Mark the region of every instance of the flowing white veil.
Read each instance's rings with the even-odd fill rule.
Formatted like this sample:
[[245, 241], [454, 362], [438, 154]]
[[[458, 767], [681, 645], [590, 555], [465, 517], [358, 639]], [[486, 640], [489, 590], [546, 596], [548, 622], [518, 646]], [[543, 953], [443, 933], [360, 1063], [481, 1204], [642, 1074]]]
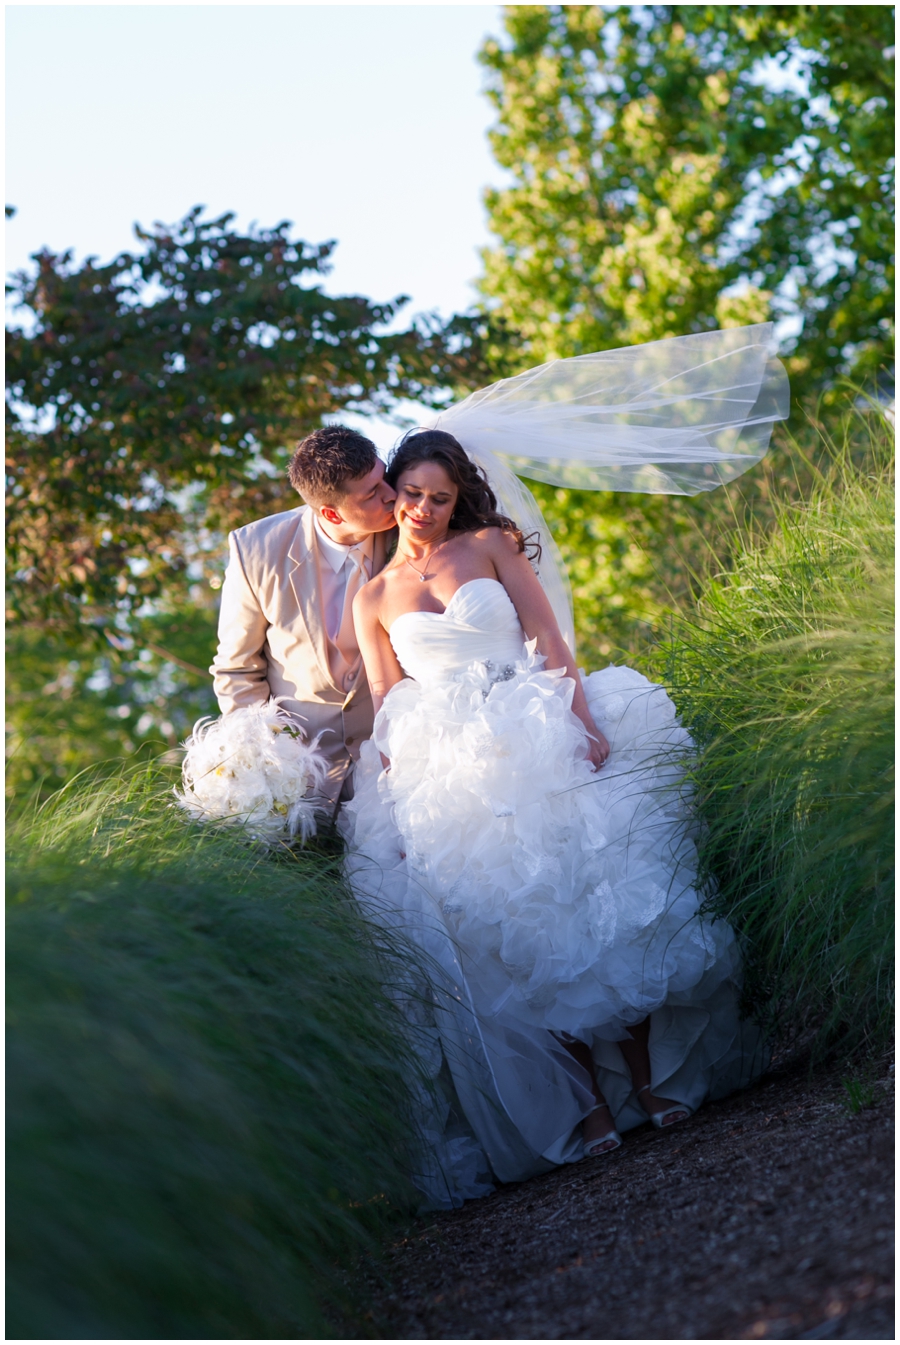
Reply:
[[571, 592], [563, 562], [535, 499], [518, 474], [559, 486], [583, 489], [694, 495], [732, 480], [760, 461], [767, 451], [773, 423], [790, 413], [788, 376], [776, 355], [772, 323], [763, 324], [701, 333], [550, 362], [482, 389], [441, 413], [433, 426], [452, 433], [488, 476], [500, 506], [526, 534], [538, 531], [543, 552], [539, 574], [569, 647], [575, 650]]

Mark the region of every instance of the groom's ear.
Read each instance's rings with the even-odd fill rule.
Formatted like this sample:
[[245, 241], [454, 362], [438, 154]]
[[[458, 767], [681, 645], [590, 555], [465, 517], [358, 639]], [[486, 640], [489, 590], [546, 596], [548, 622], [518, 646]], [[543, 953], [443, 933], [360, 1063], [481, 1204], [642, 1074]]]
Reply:
[[331, 506], [325, 505], [319, 507], [317, 511], [322, 518], [334, 526], [340, 526], [344, 521], [338, 511]]

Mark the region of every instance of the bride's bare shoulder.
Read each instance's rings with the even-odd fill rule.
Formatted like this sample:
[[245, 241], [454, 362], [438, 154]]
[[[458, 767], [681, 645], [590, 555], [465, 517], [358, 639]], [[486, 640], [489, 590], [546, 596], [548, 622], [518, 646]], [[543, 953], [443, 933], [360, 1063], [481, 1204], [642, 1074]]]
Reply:
[[521, 550], [517, 537], [509, 531], [496, 526], [489, 526], [468, 534], [473, 544], [479, 551], [492, 557], [509, 555], [517, 553]]
[[385, 571], [381, 571], [373, 577], [359, 589], [353, 600], [354, 612], [377, 612], [383, 602], [385, 594], [387, 577]]
[[378, 618], [388, 600], [391, 589], [396, 581], [395, 567], [389, 566], [373, 577], [359, 589], [354, 599], [353, 608], [355, 614]]

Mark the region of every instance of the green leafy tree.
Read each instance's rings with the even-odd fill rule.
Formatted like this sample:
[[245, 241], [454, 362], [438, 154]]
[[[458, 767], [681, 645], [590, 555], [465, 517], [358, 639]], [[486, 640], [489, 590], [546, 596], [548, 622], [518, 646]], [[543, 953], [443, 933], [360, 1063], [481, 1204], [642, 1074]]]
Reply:
[[[519, 334], [518, 367], [554, 358], [793, 314], [801, 333], [785, 343], [785, 357], [796, 393], [826, 389], [844, 369], [861, 379], [884, 363], [890, 349], [892, 288], [893, 18], [884, 6], [642, 6], [509, 6], [502, 40], [488, 40], [481, 53], [497, 118], [491, 144], [509, 182], [486, 196], [496, 245], [485, 250], [481, 287], [487, 309]], [[764, 526], [773, 519], [772, 501], [808, 486], [809, 470], [789, 437], [776, 434], [776, 447], [765, 463], [731, 486], [699, 499], [583, 493], [531, 483], [562, 549], [572, 578], [578, 637], [587, 659], [640, 651], [672, 606], [689, 599], [707, 567], [727, 566], [737, 521]], [[829, 438], [797, 423], [809, 458], [827, 457]], [[839, 441], [844, 407], [835, 405], [832, 416]]]
[[34, 268], [14, 277], [10, 297], [26, 311], [26, 321], [7, 333], [7, 477], [12, 616], [69, 625], [131, 611], [203, 571], [204, 558], [228, 528], [296, 503], [282, 473], [293, 441], [335, 412], [389, 407], [396, 396], [428, 399], [454, 382], [483, 375], [477, 353], [484, 322], [462, 319], [448, 332], [426, 319], [401, 332], [385, 332], [405, 299], [377, 305], [360, 296], [329, 297], [320, 286], [334, 244], [310, 245], [290, 238], [290, 225], [239, 233], [228, 216], [204, 221], [199, 206], [175, 226], [136, 231], [140, 247], [101, 266], [92, 258], [77, 266], [70, 255], [37, 254]]
[[795, 391], [825, 386], [843, 371], [863, 376], [885, 360], [892, 331], [893, 15], [889, 6], [510, 6], [505, 9], [505, 40], [489, 40], [480, 53], [499, 120], [492, 136], [494, 155], [513, 180], [486, 197], [497, 246], [485, 250], [482, 289], [488, 306], [523, 335], [523, 364], [700, 330], [792, 315], [803, 330], [786, 351]]
[[6, 669], [7, 800], [15, 813], [32, 797], [46, 798], [79, 771], [106, 761], [109, 771], [119, 770], [123, 758], [153, 757], [184, 739], [197, 718], [218, 713], [208, 669], [215, 647], [216, 610], [212, 604], [182, 603], [132, 623], [132, 633], [109, 631], [113, 643], [100, 639], [92, 627], [55, 629], [38, 623], [12, 622], [7, 630]]
[[482, 316], [462, 317], [445, 326], [426, 316], [402, 331], [388, 331], [405, 299], [378, 305], [358, 296], [330, 297], [321, 288], [334, 244], [314, 246], [292, 239], [289, 224], [239, 233], [229, 216], [204, 221], [199, 207], [174, 226], [137, 231], [137, 247], [105, 265], [42, 252], [8, 289], [23, 319], [7, 333], [8, 696], [8, 789], [17, 807], [36, 789], [44, 796], [90, 763], [173, 747], [201, 714], [216, 713], [207, 669], [215, 646], [215, 591], [220, 585], [225, 531], [298, 502], [283, 473], [294, 440], [336, 412], [390, 408], [398, 395], [440, 402], [448, 386], [487, 382], [516, 344]]

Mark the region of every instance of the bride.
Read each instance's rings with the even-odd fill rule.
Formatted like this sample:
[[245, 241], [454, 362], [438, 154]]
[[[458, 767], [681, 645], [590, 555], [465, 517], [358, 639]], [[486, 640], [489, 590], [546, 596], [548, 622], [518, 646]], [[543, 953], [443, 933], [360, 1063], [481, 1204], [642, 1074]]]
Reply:
[[451, 433], [438, 429], [412, 431], [395, 452], [386, 475], [395, 491], [398, 546], [392, 561], [356, 595], [354, 618], [376, 711], [373, 739], [363, 745], [351, 800], [342, 811], [348, 881], [371, 916], [418, 944], [422, 974], [409, 967], [399, 995], [432, 1087], [421, 1092], [419, 1126], [429, 1145], [425, 1169], [417, 1179], [432, 1205], [450, 1206], [491, 1189], [492, 1180], [520, 1180], [564, 1162], [609, 1155], [622, 1144], [620, 1132], [648, 1120], [661, 1130], [685, 1121], [703, 1101], [747, 1084], [764, 1064], [759, 1033], [738, 1014], [740, 958], [731, 928], [702, 914], [682, 761], [691, 744], [664, 689], [624, 666], [580, 675], [537, 570], [542, 543], [499, 509], [492, 483]]

